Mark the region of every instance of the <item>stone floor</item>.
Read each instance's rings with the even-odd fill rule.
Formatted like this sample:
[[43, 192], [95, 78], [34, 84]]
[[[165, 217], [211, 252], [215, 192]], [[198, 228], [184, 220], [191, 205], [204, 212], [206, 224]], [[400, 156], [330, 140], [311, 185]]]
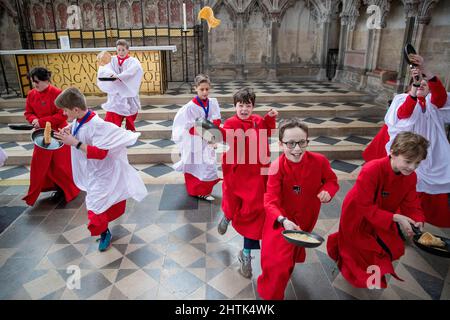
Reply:
[[[112, 247], [105, 253], [98, 252], [96, 240], [90, 236], [86, 228], [87, 220], [83, 194], [67, 205], [50, 201], [44, 193], [34, 207], [26, 207], [21, 199], [28, 186], [0, 186], [0, 300], [11, 299], [250, 299], [259, 299], [255, 290], [257, 277], [260, 273], [260, 253], [253, 250], [254, 277], [250, 280], [241, 277], [238, 272], [237, 254], [242, 244], [242, 239], [231, 227], [223, 237], [217, 233], [216, 226], [221, 216], [221, 186], [217, 185], [213, 193], [217, 198], [212, 204], [188, 197], [182, 184], [153, 185], [147, 185], [149, 195], [141, 202], [128, 201], [126, 214], [111, 224], [113, 239]], [[390, 279], [388, 290], [353, 289], [342, 277], [326, 253], [325, 243], [317, 249], [308, 250], [306, 264], [297, 264], [286, 291], [286, 299], [372, 299], [418, 299], [429, 300], [450, 299], [450, 259], [436, 257], [418, 250], [411, 243], [407, 243], [405, 256], [396, 264], [396, 272], [405, 282]], [[341, 189], [331, 204], [323, 206], [315, 231], [324, 237], [338, 228], [339, 211], [343, 197], [352, 186], [353, 181], [340, 181]], [[80, 289], [69, 289], [65, 283], [71, 275], [67, 273], [67, 266], [78, 266], [81, 270]], [[450, 229], [439, 229], [427, 226], [430, 231], [449, 237]]]

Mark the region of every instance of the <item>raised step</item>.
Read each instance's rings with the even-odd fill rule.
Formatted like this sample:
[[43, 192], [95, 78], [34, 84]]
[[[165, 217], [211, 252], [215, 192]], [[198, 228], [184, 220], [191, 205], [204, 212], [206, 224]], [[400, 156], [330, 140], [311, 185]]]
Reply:
[[[270, 103], [274, 102], [283, 103], [310, 102], [339, 102], [368, 101], [372, 98], [366, 93], [353, 91], [343, 84], [327, 82], [310, 81], [298, 82], [273, 82], [257, 81], [253, 82], [247, 81], [229, 81], [231, 82], [213, 84], [210, 96], [218, 98], [221, 103], [233, 103], [233, 94], [239, 89], [245, 87], [250, 87], [255, 91], [257, 103]], [[168, 91], [165, 95], [140, 95], [142, 105], [150, 105], [171, 103], [183, 104], [190, 100], [194, 95], [185, 83], [184, 86], [174, 87]], [[12, 108], [23, 107], [26, 99], [18, 98], [12, 99], [0, 99], [0, 108]], [[106, 101], [106, 96], [97, 97], [91, 96], [86, 98], [88, 105], [93, 106], [98, 105]]]
[[[173, 170], [170, 163], [157, 163], [155, 164], [134, 164], [134, 166], [143, 180], [147, 184], [184, 184], [184, 175], [181, 173]], [[30, 166], [5, 166], [0, 169], [0, 186], [23, 185], [29, 185], [30, 173]], [[364, 160], [348, 159], [350, 160], [331, 160], [330, 163], [333, 170], [336, 174], [339, 180], [355, 180], [361, 169]], [[223, 176], [220, 166], [218, 169], [218, 175], [221, 179]]]
[[[311, 136], [308, 150], [323, 154], [330, 159], [339, 159], [343, 160], [352, 159], [361, 159], [361, 154], [365, 147], [371, 140], [370, 136], [349, 135], [349, 136], [332, 137], [326, 136]], [[168, 163], [174, 163], [179, 160], [179, 156], [177, 147], [171, 140], [161, 139], [155, 140], [140, 140], [133, 146], [128, 149], [128, 156], [130, 163], [135, 164]], [[30, 142], [11, 142], [2, 144], [9, 157], [7, 161], [6, 165], [30, 165], [34, 145]], [[270, 138], [270, 147], [273, 157], [277, 157], [280, 152], [279, 144], [276, 137]], [[221, 161], [221, 155], [219, 152], [217, 158], [219, 165]]]
[[[361, 135], [371, 136], [376, 135], [383, 123], [381, 117], [362, 117], [358, 118], [350, 117], [336, 117], [330, 118], [309, 117], [301, 119], [308, 123], [311, 136], [316, 136], [323, 135], [328, 136]], [[141, 133], [140, 139], [171, 139], [173, 120], [142, 120], [135, 123], [137, 131]], [[30, 137], [31, 131], [23, 131], [11, 130], [7, 125], [0, 129], [0, 142], [23, 141], [29, 141]]]
[[[384, 116], [385, 110], [383, 107], [361, 101], [356, 102], [336, 102], [330, 103], [326, 102], [308, 103], [303, 102], [289, 103], [278, 103], [258, 104], [254, 111], [255, 114], [265, 115], [271, 108], [276, 109], [279, 113], [279, 118], [298, 117], [331, 117]], [[163, 105], [143, 105], [141, 110], [138, 115], [137, 121], [144, 120], [173, 120], [177, 111], [183, 106], [179, 104], [167, 104]], [[0, 111], [0, 124], [17, 123], [25, 123], [24, 112], [24, 108], [2, 108]], [[233, 104], [225, 103], [220, 105], [223, 119], [227, 119], [235, 114]], [[105, 111], [99, 106], [94, 106], [92, 109], [96, 111], [100, 116], [104, 117]]]

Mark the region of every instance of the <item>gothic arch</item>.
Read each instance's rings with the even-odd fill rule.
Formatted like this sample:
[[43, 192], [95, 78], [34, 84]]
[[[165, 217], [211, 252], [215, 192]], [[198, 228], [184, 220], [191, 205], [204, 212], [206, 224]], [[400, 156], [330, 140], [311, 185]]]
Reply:
[[222, 9], [225, 9], [233, 22], [233, 26], [235, 29], [236, 25], [237, 17], [237, 13], [235, 9], [233, 7], [228, 1], [220, 0], [214, 4], [213, 10], [215, 13], [219, 13]]
[[250, 15], [259, 9], [262, 12], [264, 25], [268, 27], [270, 23], [270, 15], [269, 10], [264, 4], [264, 3], [257, 0], [252, 0], [245, 9], [244, 14], [244, 25], [248, 25], [247, 24], [250, 19]]

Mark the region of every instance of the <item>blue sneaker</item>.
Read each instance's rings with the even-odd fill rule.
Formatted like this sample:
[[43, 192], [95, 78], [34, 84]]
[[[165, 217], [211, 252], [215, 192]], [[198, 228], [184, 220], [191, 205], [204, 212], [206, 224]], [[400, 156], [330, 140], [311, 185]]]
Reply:
[[103, 252], [107, 250], [110, 247], [111, 243], [112, 235], [109, 229], [106, 230], [106, 231], [101, 234], [101, 236], [99, 244], [99, 251]]

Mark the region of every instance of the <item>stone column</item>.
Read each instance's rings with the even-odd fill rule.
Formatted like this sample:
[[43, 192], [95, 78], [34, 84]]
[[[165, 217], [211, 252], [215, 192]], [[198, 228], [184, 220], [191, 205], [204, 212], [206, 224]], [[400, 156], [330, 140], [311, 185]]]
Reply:
[[341, 20], [341, 24], [339, 46], [339, 50], [338, 57], [336, 74], [335, 79], [341, 80], [343, 75], [345, 56], [348, 47], [349, 41], [349, 36], [354, 28], [357, 19], [359, 15], [360, 0], [343, 0], [343, 4], [342, 11], [340, 14]]
[[271, 43], [270, 44], [270, 59], [268, 69], [268, 80], [276, 80], [277, 78], [276, 72], [277, 70], [278, 45], [279, 31], [280, 24], [279, 13], [272, 13], [270, 24]]

